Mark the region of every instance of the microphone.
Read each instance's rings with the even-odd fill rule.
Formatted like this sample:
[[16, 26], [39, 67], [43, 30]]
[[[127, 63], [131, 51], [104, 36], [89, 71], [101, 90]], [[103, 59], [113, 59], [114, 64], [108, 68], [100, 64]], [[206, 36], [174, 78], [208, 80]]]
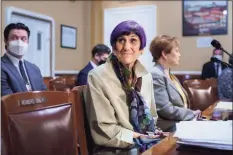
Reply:
[[211, 41], [211, 44], [214, 48], [222, 50], [224, 52], [232, 58], [233, 58], [233, 56], [227, 52], [227, 51], [222, 48], [224, 47], [222, 47], [220, 42], [214, 39]]
[[222, 47], [219, 41], [218, 41], [214, 39], [214, 40], [211, 41], [211, 45], [217, 49], [222, 49]]
[[224, 64], [229, 67], [232, 68], [232, 65], [229, 64], [222, 61], [215, 57], [211, 57], [210, 61], [211, 60], [213, 62], [220, 63]]

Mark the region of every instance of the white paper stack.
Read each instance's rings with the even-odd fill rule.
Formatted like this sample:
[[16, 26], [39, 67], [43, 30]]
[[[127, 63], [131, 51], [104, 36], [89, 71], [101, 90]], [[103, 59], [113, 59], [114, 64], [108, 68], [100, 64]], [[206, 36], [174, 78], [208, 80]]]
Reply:
[[228, 150], [233, 150], [232, 141], [232, 120], [230, 121], [182, 121], [178, 123], [176, 123], [176, 127], [177, 129], [173, 137], [177, 137], [179, 139], [177, 143], [180, 144], [187, 145], [191, 145], [204, 147], [217, 149]]

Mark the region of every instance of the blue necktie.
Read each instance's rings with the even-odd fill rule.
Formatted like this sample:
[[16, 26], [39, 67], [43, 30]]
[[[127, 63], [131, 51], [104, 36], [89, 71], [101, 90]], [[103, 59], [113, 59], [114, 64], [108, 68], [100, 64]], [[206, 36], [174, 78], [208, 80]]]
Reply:
[[25, 84], [29, 84], [28, 80], [26, 76], [25, 70], [24, 69], [22, 60], [20, 60], [19, 63], [19, 68], [24, 81], [25, 81]]

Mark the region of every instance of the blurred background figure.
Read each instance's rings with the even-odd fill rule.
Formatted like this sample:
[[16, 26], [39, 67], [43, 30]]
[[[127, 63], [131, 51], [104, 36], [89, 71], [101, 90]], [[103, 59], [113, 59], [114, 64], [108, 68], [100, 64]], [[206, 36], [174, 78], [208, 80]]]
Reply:
[[99, 44], [95, 46], [92, 50], [92, 58], [86, 66], [80, 71], [76, 77], [76, 86], [85, 85], [87, 85], [87, 76], [89, 72], [89, 71], [98, 66], [106, 62], [106, 61], [108, 57], [111, 52], [110, 48], [103, 44]]
[[[222, 100], [226, 100], [224, 99], [231, 100], [232, 102], [233, 96], [233, 90], [232, 92], [233, 86], [233, 79], [232, 75], [233, 76], [232, 72], [233, 68], [228, 67], [226, 68], [222, 71], [222, 73], [218, 78], [218, 91], [219, 99]], [[233, 58], [229, 57], [229, 64], [233, 66]], [[231, 55], [233, 56], [233, 52]]]
[[150, 46], [150, 50], [153, 57], [155, 64], [154, 68], [152, 72], [154, 88], [154, 92], [155, 100], [158, 116], [159, 116], [157, 126], [161, 128], [163, 131], [172, 132], [176, 129], [175, 124], [178, 121], [185, 121], [192, 120], [200, 113], [200, 109], [195, 111], [188, 109], [189, 105], [189, 101], [188, 96], [186, 92], [178, 80], [170, 71], [171, 68], [179, 65], [180, 56], [181, 56], [179, 49], [179, 43], [177, 39], [173, 37], [166, 35], [160, 35], [162, 36], [155, 37], [152, 41]]
[[[212, 78], [217, 78], [227, 66], [224, 64], [220, 62], [215, 62], [209, 61], [203, 65], [202, 70], [201, 79]], [[223, 53], [222, 51], [218, 49], [214, 49], [213, 51], [213, 55], [211, 55], [221, 61], [223, 61]]]

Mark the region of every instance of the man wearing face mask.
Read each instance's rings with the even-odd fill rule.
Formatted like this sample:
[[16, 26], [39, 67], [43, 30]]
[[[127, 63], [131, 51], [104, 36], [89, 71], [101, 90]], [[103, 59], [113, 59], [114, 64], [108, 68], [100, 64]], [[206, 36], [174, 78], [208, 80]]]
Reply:
[[[216, 62], [215, 62], [210, 61], [208, 62], [203, 65], [201, 77], [203, 79], [212, 78], [216, 78], [223, 72], [221, 71], [227, 67], [225, 64]], [[214, 49], [213, 52], [213, 57], [214, 57], [222, 61], [223, 61], [223, 53], [222, 51], [218, 49]]]
[[39, 69], [36, 65], [31, 63], [27, 61], [23, 58], [26, 52], [27, 52], [29, 40], [30, 32], [29, 28], [25, 25], [21, 23], [11, 23], [5, 28], [4, 32], [4, 36], [5, 48], [6, 52], [1, 58], [1, 96], [20, 92], [35, 91], [40, 91], [45, 90], [47, 89], [43, 81], [43, 79], [41, 73]]
[[76, 77], [76, 86], [85, 85], [87, 85], [87, 76], [89, 72], [89, 71], [106, 62], [106, 61], [108, 57], [111, 52], [110, 48], [103, 44], [97, 44], [92, 50], [92, 58], [86, 66], [80, 71]]

